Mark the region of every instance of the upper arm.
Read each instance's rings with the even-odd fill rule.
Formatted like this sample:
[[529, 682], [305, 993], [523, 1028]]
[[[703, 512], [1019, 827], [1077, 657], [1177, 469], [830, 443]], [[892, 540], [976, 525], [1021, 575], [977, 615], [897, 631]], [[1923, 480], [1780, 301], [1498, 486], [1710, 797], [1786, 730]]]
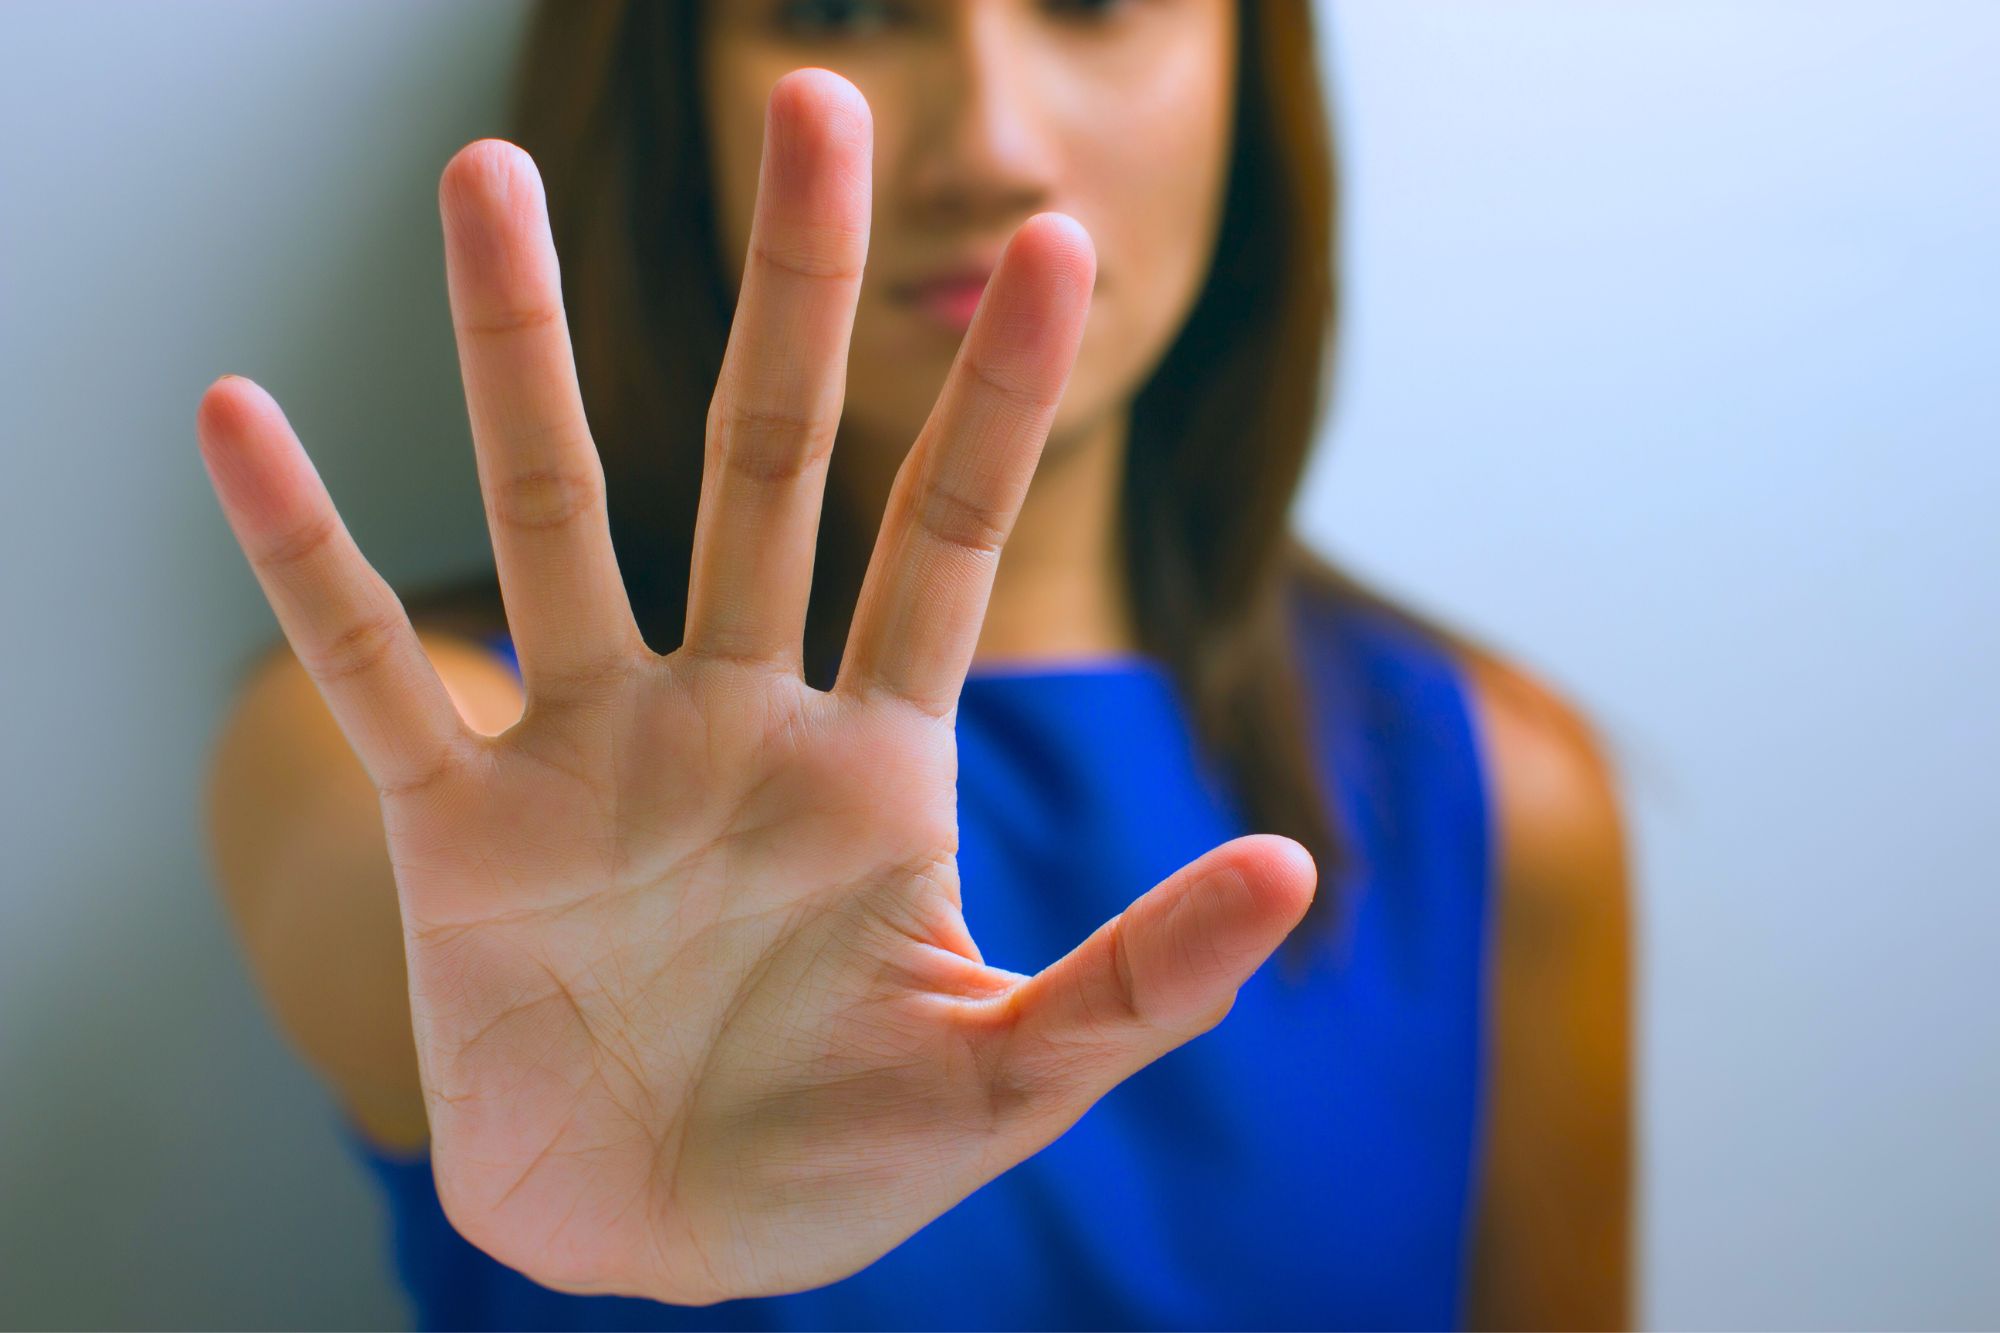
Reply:
[[1468, 1315], [1482, 1327], [1624, 1327], [1630, 1320], [1631, 1096], [1631, 909], [1624, 829], [1613, 772], [1590, 725], [1551, 689], [1511, 663], [1478, 653], [1468, 663], [1480, 735], [1488, 767], [1497, 834], [1486, 1142]]
[[[423, 1140], [425, 1124], [411, 1032], [399, 910], [377, 794], [313, 683], [282, 644], [247, 679], [224, 720], [212, 749], [205, 793], [207, 831], [218, 889], [279, 1028], [333, 1089], [360, 1125], [383, 1143], [407, 1147]], [[423, 645], [467, 724], [490, 735], [506, 729], [522, 711], [520, 690], [507, 666], [478, 644], [449, 634], [426, 634]]]

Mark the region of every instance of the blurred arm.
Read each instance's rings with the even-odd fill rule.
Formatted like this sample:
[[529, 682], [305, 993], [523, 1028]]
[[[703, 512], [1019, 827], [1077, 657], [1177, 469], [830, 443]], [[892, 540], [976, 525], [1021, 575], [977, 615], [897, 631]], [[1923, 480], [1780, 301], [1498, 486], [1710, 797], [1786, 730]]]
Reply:
[[1491, 1060], [1483, 1179], [1466, 1318], [1476, 1328], [1623, 1329], [1631, 1320], [1630, 902], [1623, 830], [1612, 774], [1587, 723], [1549, 689], [1509, 664], [1484, 656], [1470, 664], [1498, 820], [1499, 888], [1492, 921]]
[[[208, 832], [219, 890], [278, 1026], [312, 1068], [327, 1080], [358, 1125], [381, 1145], [406, 1150], [421, 1145], [428, 1134], [412, 1037], [399, 908], [376, 792], [312, 682], [287, 647], [280, 645], [248, 679], [218, 733], [205, 791]], [[490, 735], [510, 727], [522, 711], [522, 691], [508, 667], [476, 643], [448, 634], [421, 634], [423, 645], [467, 724]]]

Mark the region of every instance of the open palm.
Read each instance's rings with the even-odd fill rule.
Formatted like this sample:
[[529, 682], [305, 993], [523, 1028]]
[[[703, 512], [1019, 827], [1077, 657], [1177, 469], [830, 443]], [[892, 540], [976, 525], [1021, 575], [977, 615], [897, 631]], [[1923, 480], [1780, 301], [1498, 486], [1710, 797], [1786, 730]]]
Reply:
[[1062, 214], [1035, 215], [1015, 232], [927, 423], [898, 474], [833, 688], [808, 687], [799, 661], [815, 535], [868, 238], [871, 118], [859, 91], [827, 70], [800, 70], [773, 89], [750, 253], [709, 426], [684, 643], [661, 657], [638, 634], [610, 544], [601, 469], [581, 408], [538, 173], [518, 148], [483, 140], [455, 156], [441, 184], [452, 305], [483, 493], [528, 707], [499, 738], [465, 726], [395, 596], [358, 552], [280, 410], [258, 387], [232, 376], [210, 388], [198, 417], [203, 454], [225, 512], [294, 648], [380, 792], [404, 924], [414, 1026], [440, 1200], [466, 1238], [548, 1286], [690, 1303], [797, 1290], [850, 1274], [1068, 1127], [1109, 1087], [1223, 1018], [1238, 988], [1302, 916], [1313, 891], [1313, 864], [1295, 842], [1263, 835], [1226, 843], [1172, 876], [1038, 976], [985, 966], [963, 922], [956, 865], [954, 713], [999, 559], [1077, 353], [1096, 267], [1088, 236]]

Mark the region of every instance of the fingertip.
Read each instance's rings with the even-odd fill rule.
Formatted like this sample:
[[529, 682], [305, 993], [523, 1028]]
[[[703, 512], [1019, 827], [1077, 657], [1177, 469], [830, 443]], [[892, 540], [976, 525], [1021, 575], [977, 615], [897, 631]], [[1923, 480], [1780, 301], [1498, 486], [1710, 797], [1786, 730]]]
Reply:
[[1067, 274], [1075, 286], [1088, 293], [1095, 286], [1097, 259], [1093, 239], [1083, 224], [1071, 215], [1057, 211], [1045, 211], [1031, 216], [1019, 229], [1030, 236], [1030, 243], [1038, 249], [1052, 267]]
[[470, 142], [459, 149], [446, 164], [441, 177], [441, 184], [453, 188], [466, 188], [497, 177], [502, 178], [522, 168], [533, 169], [533, 163], [526, 150], [508, 140], [498, 137], [484, 137]]
[[767, 115], [801, 116], [818, 120], [829, 127], [836, 138], [872, 145], [872, 109], [858, 87], [845, 77], [830, 69], [817, 66], [805, 66], [788, 72], [774, 83], [767, 103]]
[[1094, 261], [1095, 255], [1093, 239], [1085, 226], [1071, 214], [1057, 210], [1047, 210], [1031, 215], [1022, 225], [1024, 229], [1047, 230], [1057, 239], [1055, 243], [1066, 246], [1084, 259]]
[[205, 447], [212, 447], [219, 440], [238, 435], [254, 424], [261, 413], [275, 408], [275, 402], [266, 390], [247, 377], [226, 373], [213, 381], [204, 391], [199, 401], [196, 415], [197, 437]]
[[1205, 905], [1203, 930], [1215, 932], [1259, 956], [1276, 946], [1302, 920], [1314, 897], [1318, 870], [1309, 852], [1294, 839], [1272, 834], [1254, 834], [1240, 837], [1212, 851], [1200, 874], [1196, 895]]
[[866, 104], [852, 84], [825, 69], [808, 67], [791, 71], [777, 81], [769, 95], [750, 244], [742, 280], [748, 284], [759, 269], [769, 275], [772, 266], [750, 262], [760, 257], [779, 267], [830, 278], [856, 279], [866, 263], [871, 217], [873, 137]]
[[1293, 838], [1274, 834], [1254, 835], [1260, 845], [1260, 851], [1269, 858], [1273, 883], [1288, 888], [1301, 899], [1301, 907], [1309, 905], [1317, 892], [1318, 870], [1314, 857], [1304, 845]]
[[219, 377], [204, 391], [195, 414], [198, 451], [217, 494], [240, 531], [255, 531], [271, 525], [282, 512], [289, 466], [285, 456], [293, 447], [283, 411], [266, 389], [247, 378], [231, 374]]
[[1301, 921], [1317, 895], [1318, 867], [1309, 850], [1294, 839], [1276, 834], [1256, 834], [1243, 839], [1248, 857], [1249, 872], [1246, 876], [1246, 886], [1260, 914], [1283, 923], [1287, 932]]
[[490, 137], [473, 141], [456, 152], [442, 171], [439, 184], [439, 204], [446, 221], [479, 217], [488, 209], [519, 208], [523, 203], [538, 207], [542, 197], [542, 181], [532, 157], [518, 145], [502, 138]]
[[1091, 295], [1096, 279], [1095, 253], [1087, 233], [1075, 219], [1064, 213], [1046, 212], [1030, 216], [1010, 237], [996, 275], [990, 282], [974, 324], [987, 326], [977, 337], [989, 367], [1000, 358], [1017, 358], [1037, 374], [1054, 376], [1058, 394], [1073, 368], [1087, 324]]
[[225, 374], [212, 381], [204, 388], [197, 404], [196, 421], [198, 432], [205, 436], [230, 411], [230, 401], [239, 391], [237, 385], [243, 378], [232, 374]]
[[[815, 66], [790, 71], [772, 87], [767, 110], [761, 192], [774, 189], [781, 198], [792, 199], [794, 191], [836, 190], [837, 211], [865, 221], [869, 208], [874, 133], [870, 108], [856, 86], [831, 71]], [[808, 207], [816, 216], [828, 206], [824, 199]]]

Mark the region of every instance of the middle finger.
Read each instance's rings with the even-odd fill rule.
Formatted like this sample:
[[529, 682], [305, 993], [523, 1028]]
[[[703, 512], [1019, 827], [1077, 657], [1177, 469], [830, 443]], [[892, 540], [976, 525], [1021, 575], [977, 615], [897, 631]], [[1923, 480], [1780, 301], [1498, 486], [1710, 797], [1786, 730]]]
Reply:
[[866, 101], [852, 84], [827, 70], [805, 68], [779, 79], [769, 99], [758, 192], [742, 286], [708, 420], [703, 478], [696, 522], [684, 648], [698, 654], [799, 664], [826, 472], [843, 402], [849, 341], [866, 257], [869, 227], [872, 120]]

